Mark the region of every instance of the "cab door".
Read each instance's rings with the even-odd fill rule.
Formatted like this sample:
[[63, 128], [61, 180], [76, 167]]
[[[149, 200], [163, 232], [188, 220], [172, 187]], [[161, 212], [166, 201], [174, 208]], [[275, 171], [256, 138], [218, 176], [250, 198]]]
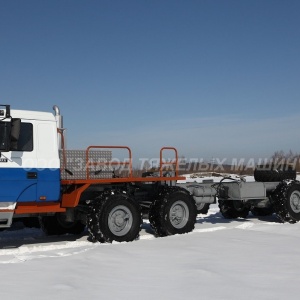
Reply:
[[[19, 120], [18, 122], [20, 126], [18, 136], [12, 136], [9, 147], [5, 152], [1, 152], [0, 163], [0, 202], [11, 202], [36, 201], [37, 193], [37, 175], [35, 169], [31, 170], [31, 166], [36, 159], [36, 155], [33, 143], [34, 135], [33, 124], [30, 122], [22, 122]], [[12, 126], [11, 122], [5, 122], [7, 126]], [[11, 127], [9, 131], [10, 135], [13, 130]]]

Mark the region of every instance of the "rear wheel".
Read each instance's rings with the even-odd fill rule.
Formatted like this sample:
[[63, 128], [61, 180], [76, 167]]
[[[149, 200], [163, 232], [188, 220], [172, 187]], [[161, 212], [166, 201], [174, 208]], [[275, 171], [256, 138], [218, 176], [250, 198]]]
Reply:
[[88, 230], [92, 241], [107, 242], [117, 241], [120, 242], [129, 242], [138, 239], [142, 224], [142, 218], [140, 206], [131, 198], [124, 194], [114, 194], [110, 193], [104, 193], [97, 199], [94, 202], [91, 206], [91, 209], [87, 221]]
[[272, 215], [274, 211], [272, 207], [258, 208], [260, 207], [255, 207], [251, 209], [251, 213], [255, 216], [267, 216]]
[[298, 222], [300, 219], [300, 181], [285, 181], [280, 183], [275, 190], [271, 196], [271, 199], [273, 203], [274, 211], [279, 219], [283, 222], [287, 222], [292, 223]]
[[45, 234], [50, 235], [60, 235], [69, 233], [70, 234], [80, 234], [84, 231], [85, 227], [86, 226], [79, 221], [70, 222], [66, 221], [66, 215], [61, 213], [57, 213], [53, 216], [41, 216], [39, 219], [40, 225]]
[[151, 206], [149, 214], [149, 219], [151, 226], [154, 230], [157, 236], [165, 236], [177, 234], [181, 234], [191, 232], [194, 228], [197, 214], [197, 210], [194, 199], [184, 190], [179, 188], [173, 187], [175, 188], [166, 188], [160, 193], [158, 197]]
[[249, 209], [242, 201], [238, 200], [219, 200], [219, 205], [220, 211], [224, 218], [229, 219], [241, 218], [245, 218], [247, 217], [249, 213]]
[[197, 213], [200, 214], [207, 214], [210, 207], [210, 204], [208, 203], [202, 203], [199, 205], [197, 205]]

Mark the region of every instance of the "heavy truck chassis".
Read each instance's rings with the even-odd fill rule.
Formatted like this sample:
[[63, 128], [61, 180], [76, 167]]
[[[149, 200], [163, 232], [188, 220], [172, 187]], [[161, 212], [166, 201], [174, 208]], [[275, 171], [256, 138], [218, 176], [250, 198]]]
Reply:
[[[68, 233], [79, 233], [87, 227], [91, 241], [108, 242], [116, 241], [121, 242], [134, 240], [138, 238], [143, 222], [143, 218], [148, 218], [156, 236], [163, 236], [186, 233], [192, 231], [196, 222], [197, 212], [196, 203], [188, 191], [184, 187], [176, 186], [176, 181], [185, 178], [178, 175], [178, 159], [177, 150], [172, 147], [163, 147], [160, 151], [160, 161], [159, 172], [148, 172], [139, 177], [132, 177], [132, 160], [130, 147], [122, 146], [91, 146], [84, 152], [86, 159], [86, 174], [84, 179], [65, 179], [61, 180], [62, 188], [62, 204], [67, 210], [63, 213], [57, 213], [52, 216], [41, 216], [40, 220], [43, 230], [49, 234]], [[91, 162], [89, 158], [91, 153], [95, 155], [95, 149], [107, 150], [116, 148], [128, 150], [129, 158], [120, 164], [128, 164], [128, 176], [118, 177], [113, 170], [106, 170], [113, 165], [112, 161], [103, 161]], [[166, 150], [175, 152], [175, 159], [171, 162], [166, 163], [163, 159], [163, 153]], [[90, 177], [104, 173], [110, 173], [110, 177], [94, 179]], [[68, 178], [72, 172], [72, 167], [67, 173]], [[90, 167], [95, 167], [96, 171], [91, 172]], [[98, 151], [100, 155], [104, 151]]]
[[[38, 218], [41, 227], [47, 235], [80, 234], [87, 228], [90, 240], [94, 242], [131, 241], [138, 239], [144, 218], [148, 219], [156, 236], [166, 236], [191, 232], [194, 228], [198, 213], [207, 213], [210, 204], [218, 201], [221, 214], [226, 218], [246, 218], [250, 211], [256, 216], [264, 216], [275, 213], [281, 222], [294, 223], [300, 221], [300, 182], [296, 180], [296, 172], [288, 166], [259, 166], [255, 171], [255, 182], [245, 182], [244, 178], [235, 179], [225, 176], [219, 183], [208, 180], [201, 182], [186, 182], [184, 177], [178, 175], [179, 163], [177, 151], [174, 147], [163, 147], [160, 151], [160, 158], [157, 172], [146, 172], [140, 177], [133, 177], [131, 149], [126, 146], [91, 146], [84, 150], [65, 150], [62, 120], [58, 107], [54, 106], [55, 114], [12, 110], [9, 105], [0, 105], [0, 139], [0, 228], [10, 227], [14, 219], [31, 220]], [[126, 160], [117, 162], [112, 159], [112, 151], [121, 149], [129, 153]], [[123, 166], [127, 171], [117, 176], [114, 169], [117, 164]], [[173, 153], [174, 159], [170, 161], [163, 158], [165, 151]]]
[[[58, 212], [54, 214], [41, 214], [39, 218], [42, 229], [49, 235], [55, 235], [68, 233], [79, 234], [87, 227], [89, 234], [90, 240], [94, 242], [98, 241], [102, 243], [116, 241], [120, 242], [127, 241], [132, 241], [137, 239], [143, 223], [143, 218], [148, 218], [156, 236], [160, 237], [191, 232], [194, 228], [197, 215], [204, 204], [208, 210], [209, 204], [218, 202], [221, 214], [227, 219], [246, 218], [251, 210], [253, 216], [266, 216], [275, 213], [281, 222], [295, 223], [300, 220], [300, 182], [295, 180], [295, 172], [288, 171], [285, 176], [292, 178], [277, 182], [246, 182], [229, 177], [225, 177], [218, 183], [207, 182], [203, 183], [176, 183], [184, 178], [177, 175], [177, 169], [173, 177], [163, 177], [163, 162], [160, 167], [161, 177], [157, 173], [145, 174], [149, 177], [134, 178], [128, 177], [118, 178], [92, 179], [62, 180], [62, 203], [69, 203], [64, 212]], [[69, 199], [79, 199], [78, 204], [71, 203]], [[161, 152], [165, 149], [176, 149], [169, 147], [164, 147]], [[176, 155], [175, 164], [177, 166], [178, 160]], [[271, 175], [265, 170], [266, 176]]]
[[91, 185], [81, 193], [78, 204], [68, 208], [63, 213], [58, 212], [50, 216], [45, 214], [40, 216], [40, 222], [43, 229], [47, 234], [62, 234], [66, 233], [79, 234], [87, 227], [89, 234], [90, 240], [94, 242], [98, 241], [102, 243], [116, 241], [120, 242], [136, 240], [142, 227], [143, 218], [148, 218], [155, 235], [159, 237], [190, 232], [194, 229], [198, 212], [198, 207], [218, 202], [221, 213], [225, 219], [246, 218], [251, 210], [253, 216], [266, 216], [275, 213], [280, 222], [294, 223], [300, 221], [300, 182], [293, 178], [279, 182], [246, 182], [229, 177], [225, 177], [218, 183], [178, 183], [174, 180], [182, 180], [182, 177], [173, 176], [171, 177], [144, 177], [131, 179], [127, 177], [121, 178], [101, 179], [106, 182], [88, 183], [81, 180], [62, 182], [62, 197], [75, 199], [82, 188], [86, 183]]

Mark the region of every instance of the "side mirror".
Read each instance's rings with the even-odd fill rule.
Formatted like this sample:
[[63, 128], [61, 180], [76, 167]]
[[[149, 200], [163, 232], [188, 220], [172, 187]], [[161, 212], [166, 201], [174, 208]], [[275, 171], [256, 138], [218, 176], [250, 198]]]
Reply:
[[20, 134], [21, 124], [21, 119], [12, 118], [10, 122], [0, 122], [0, 152], [5, 152], [14, 151], [18, 149], [18, 142]]
[[0, 122], [0, 152], [6, 152], [10, 151], [10, 137], [11, 123], [9, 122]]
[[13, 151], [17, 150], [18, 148], [18, 142], [20, 134], [21, 124], [21, 119], [13, 118], [12, 117], [11, 124], [10, 141], [10, 150]]

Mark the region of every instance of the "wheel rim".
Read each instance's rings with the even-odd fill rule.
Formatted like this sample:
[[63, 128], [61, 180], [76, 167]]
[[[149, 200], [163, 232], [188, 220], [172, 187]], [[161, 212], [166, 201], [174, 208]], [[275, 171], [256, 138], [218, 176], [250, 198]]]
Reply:
[[290, 205], [292, 210], [296, 213], [300, 213], [300, 191], [295, 191], [291, 194], [290, 199]]
[[108, 217], [108, 225], [110, 230], [114, 235], [119, 236], [123, 236], [127, 234], [130, 230], [132, 226], [133, 220], [132, 213], [126, 206], [120, 205], [113, 208]]
[[179, 229], [184, 227], [187, 223], [189, 218], [189, 210], [187, 204], [180, 200], [178, 201], [177, 201], [171, 206], [169, 216], [172, 226]]

